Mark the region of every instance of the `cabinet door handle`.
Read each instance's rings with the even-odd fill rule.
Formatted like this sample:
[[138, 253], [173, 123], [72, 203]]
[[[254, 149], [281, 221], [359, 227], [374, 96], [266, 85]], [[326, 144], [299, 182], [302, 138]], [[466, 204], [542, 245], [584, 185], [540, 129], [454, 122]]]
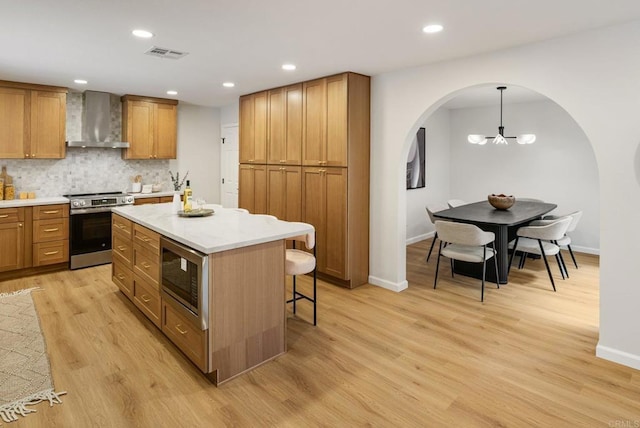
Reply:
[[10, 216], [7, 214], [2, 214], [4, 215], [0, 215], [0, 218], [6, 218]]
[[149, 263], [143, 262], [140, 264], [146, 269], [148, 269], [152, 266], [148, 264]]
[[125, 279], [125, 276], [124, 275], [119, 273], [117, 276], [118, 279], [123, 280]]
[[58, 251], [51, 251], [49, 252], [45, 252], [44, 255], [48, 256], [57, 254], [60, 252]]
[[55, 232], [59, 230], [59, 228], [52, 228], [48, 229], [44, 229], [44, 232]]
[[117, 249], [120, 251], [125, 251], [126, 249], [126, 247], [124, 246], [117, 246]]
[[58, 210], [50, 210], [46, 211], [43, 211], [44, 214], [56, 214], [60, 211]]
[[140, 238], [144, 243], [145, 241], [145, 243], [150, 241], [150, 238], [144, 237], [144, 236]]
[[177, 324], [175, 327], [175, 328], [179, 333], [183, 335], [187, 334], [188, 330], [183, 330], [179, 327], [181, 327], [181, 324]]
[[146, 296], [147, 295], [143, 295], [142, 294], [141, 299], [144, 303], [149, 303], [151, 299]]
[[27, 153], [26, 155], [25, 153], [25, 157], [28, 158], [31, 156]]

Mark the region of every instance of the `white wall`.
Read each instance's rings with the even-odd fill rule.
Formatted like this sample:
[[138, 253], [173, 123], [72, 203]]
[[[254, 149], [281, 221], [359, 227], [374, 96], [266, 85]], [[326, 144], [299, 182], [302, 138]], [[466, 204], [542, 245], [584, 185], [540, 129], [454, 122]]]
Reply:
[[[371, 170], [377, 172], [371, 176], [370, 269], [370, 282], [391, 289], [400, 290], [406, 287], [406, 213], [405, 164], [410, 142], [420, 124], [444, 102], [466, 88], [486, 84], [518, 85], [539, 92], [558, 104], [574, 118], [593, 146], [599, 170], [600, 188], [600, 327], [597, 355], [640, 369], [640, 320], [638, 316], [640, 301], [637, 266], [640, 249], [640, 229], [635, 227], [640, 206], [640, 163], [637, 155], [640, 138], [640, 78], [640, 60], [637, 43], [640, 38], [640, 22], [636, 21], [517, 48], [375, 76], [372, 81], [372, 112]], [[398, 139], [404, 136], [404, 149], [398, 150]]]
[[501, 193], [523, 197], [538, 198], [559, 205], [553, 214], [564, 214], [583, 209], [583, 216], [576, 231], [572, 233], [572, 246], [575, 250], [598, 254], [599, 250], [600, 197], [597, 165], [592, 147], [583, 131], [565, 111], [552, 101], [542, 101], [529, 103], [505, 105], [503, 109], [503, 121], [506, 136], [524, 133], [536, 133], [537, 141], [530, 145], [519, 145], [512, 139], [508, 145], [494, 145], [489, 142], [484, 147], [467, 143], [467, 134], [478, 133], [492, 136], [496, 135], [499, 122], [499, 106], [451, 110], [451, 175], [450, 179], [451, 197], [471, 201], [485, 200], [489, 193]]
[[181, 176], [189, 172], [188, 178], [190, 182], [194, 198], [202, 197], [209, 203], [220, 203], [220, 110], [216, 108], [198, 106], [181, 103], [178, 106], [178, 140], [177, 159], [170, 161], [169, 169], [175, 174], [178, 170]]
[[220, 109], [220, 122], [222, 125], [235, 124], [239, 124], [239, 100], [233, 104], [225, 106]]
[[439, 109], [426, 120], [421, 126], [425, 127], [426, 169], [426, 184], [425, 188], [406, 190], [407, 198], [407, 220], [406, 229], [407, 243], [413, 243], [427, 238], [433, 235], [434, 227], [428, 219], [425, 208], [427, 204], [437, 202], [444, 203], [449, 197], [449, 172], [450, 168], [449, 155], [449, 138], [450, 128], [449, 111], [445, 109]]

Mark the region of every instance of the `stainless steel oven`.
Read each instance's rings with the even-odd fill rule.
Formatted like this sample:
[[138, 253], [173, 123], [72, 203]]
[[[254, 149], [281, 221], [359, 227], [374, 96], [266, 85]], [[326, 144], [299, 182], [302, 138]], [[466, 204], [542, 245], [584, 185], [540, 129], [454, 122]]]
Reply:
[[208, 293], [209, 289], [208, 272], [208, 256], [165, 237], [161, 237], [160, 243], [161, 249], [161, 279], [163, 298], [184, 315], [196, 326], [204, 330], [208, 330]]
[[109, 192], [102, 193], [63, 195], [70, 199], [70, 242], [69, 246], [70, 258], [70, 269], [75, 269], [108, 263], [112, 262], [111, 207], [131, 204], [135, 201], [132, 196], [121, 193]]

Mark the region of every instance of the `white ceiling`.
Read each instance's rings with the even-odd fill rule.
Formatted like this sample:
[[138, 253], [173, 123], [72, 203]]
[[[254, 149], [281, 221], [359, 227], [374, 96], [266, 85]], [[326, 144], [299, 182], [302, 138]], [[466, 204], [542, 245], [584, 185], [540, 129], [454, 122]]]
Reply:
[[[0, 57], [0, 79], [64, 86], [78, 90], [92, 90], [164, 97], [169, 89], [177, 89], [180, 101], [207, 106], [223, 106], [234, 102], [239, 95], [344, 71], [352, 71], [369, 75], [496, 50], [640, 18], [640, 0], [398, 0], [394, 1], [368, 0], [183, 0], [26, 0], [20, 1], [0, 0], [0, 38], [3, 42]], [[188, 52], [187, 56], [179, 60], [157, 58], [142, 54], [153, 45]], [[441, 33], [428, 35], [421, 32], [422, 26], [434, 22], [442, 23], [446, 29]], [[132, 37], [131, 30], [142, 27], [156, 34], [152, 40]], [[296, 63], [298, 70], [286, 73], [279, 67], [286, 62]], [[228, 90], [220, 85], [225, 81], [234, 81], [237, 87]], [[87, 79], [89, 84], [81, 87], [72, 81], [77, 78]]]

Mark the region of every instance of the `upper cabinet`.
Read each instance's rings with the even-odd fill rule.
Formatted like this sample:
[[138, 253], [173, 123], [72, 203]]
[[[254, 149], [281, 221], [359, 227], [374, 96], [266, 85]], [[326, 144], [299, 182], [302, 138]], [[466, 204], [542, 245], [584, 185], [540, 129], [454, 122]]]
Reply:
[[266, 164], [266, 155], [268, 132], [268, 91], [261, 92], [240, 97], [240, 119], [239, 140], [240, 162], [245, 163]]
[[21, 83], [0, 81], [0, 158], [37, 159], [45, 158], [52, 159], [60, 159], [65, 157], [66, 97], [67, 88], [53, 87]]
[[130, 147], [122, 151], [122, 158], [127, 159], [175, 159], [177, 150], [177, 107], [178, 101], [174, 100], [126, 95], [122, 99], [122, 127], [123, 139], [129, 143]]
[[273, 164], [300, 165], [301, 161], [303, 104], [302, 99], [302, 83], [286, 87], [270, 90], [268, 100], [268, 130], [267, 153], [267, 164]]
[[348, 134], [349, 105], [348, 94], [350, 74], [343, 74], [307, 82], [303, 86], [304, 97], [303, 114], [303, 122], [304, 126], [302, 146], [303, 165], [310, 166], [347, 166]]

